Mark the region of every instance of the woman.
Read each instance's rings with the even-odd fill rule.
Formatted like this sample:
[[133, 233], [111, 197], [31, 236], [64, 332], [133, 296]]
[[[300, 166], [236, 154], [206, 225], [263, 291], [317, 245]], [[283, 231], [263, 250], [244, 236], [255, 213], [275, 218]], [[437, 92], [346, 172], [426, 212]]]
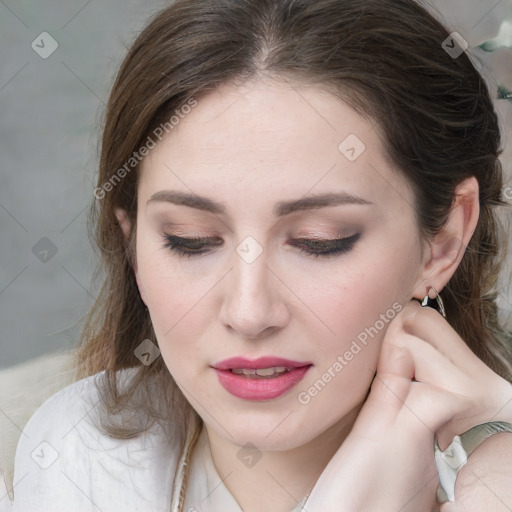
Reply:
[[83, 379], [55, 395], [32, 416], [16, 452], [15, 511], [38, 510], [339, 511], [511, 510], [512, 504], [512, 385], [511, 335], [498, 325], [494, 293], [503, 247], [495, 210], [503, 204], [499, 128], [486, 85], [464, 52], [464, 44], [412, 0], [178, 0], [156, 16], [133, 44], [119, 71], [107, 108], [93, 218], [105, 273], [105, 284], [86, 326], [76, 361]]

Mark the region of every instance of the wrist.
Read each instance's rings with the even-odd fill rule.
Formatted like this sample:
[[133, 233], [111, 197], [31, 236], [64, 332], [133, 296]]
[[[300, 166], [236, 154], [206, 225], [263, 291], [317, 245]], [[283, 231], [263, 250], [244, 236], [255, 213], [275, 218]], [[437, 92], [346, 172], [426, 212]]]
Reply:
[[469, 488], [474, 493], [474, 478], [476, 474], [472, 468], [481, 468], [482, 464], [487, 466], [489, 470], [499, 471], [507, 467], [507, 463], [501, 460], [504, 453], [509, 467], [508, 476], [512, 470], [512, 424], [505, 422], [489, 422], [474, 427], [460, 436], [456, 436], [451, 444], [442, 452], [437, 444], [435, 444], [435, 458], [438, 469], [440, 482], [438, 489], [437, 496], [440, 502], [455, 501], [456, 490], [463, 485], [463, 493], [467, 493]]
[[512, 472], [512, 434], [502, 433], [493, 436], [480, 445], [469, 458], [467, 464], [461, 469], [455, 490], [458, 500], [468, 512], [479, 512], [483, 510], [491, 510], [495, 512], [509, 512], [512, 507], [512, 488], [510, 484], [510, 476]]

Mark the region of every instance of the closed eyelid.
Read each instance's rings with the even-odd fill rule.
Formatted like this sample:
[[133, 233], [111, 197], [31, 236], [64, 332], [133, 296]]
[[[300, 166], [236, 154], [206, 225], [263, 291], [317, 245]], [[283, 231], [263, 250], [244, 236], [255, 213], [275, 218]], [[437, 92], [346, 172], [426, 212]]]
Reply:
[[[332, 257], [339, 256], [351, 250], [359, 239], [361, 235], [360, 232], [348, 237], [329, 239], [320, 239], [298, 238], [288, 241], [288, 244], [299, 249], [302, 252], [311, 257], [317, 258], [321, 257], [325, 259]], [[179, 256], [186, 256], [188, 257], [206, 255], [210, 253], [210, 248], [223, 245], [224, 241], [217, 237], [182, 237], [174, 235], [165, 234], [163, 248], [168, 249]]]

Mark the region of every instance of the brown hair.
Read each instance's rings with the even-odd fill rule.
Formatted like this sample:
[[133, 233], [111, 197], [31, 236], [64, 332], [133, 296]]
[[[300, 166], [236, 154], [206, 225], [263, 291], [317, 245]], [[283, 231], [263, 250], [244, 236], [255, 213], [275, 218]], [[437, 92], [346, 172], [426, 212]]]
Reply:
[[[105, 277], [103, 287], [88, 318], [77, 355], [78, 378], [104, 371], [98, 385], [104, 398], [102, 424], [106, 432], [115, 437], [131, 437], [147, 428], [147, 420], [178, 418], [174, 427], [180, 429], [190, 408], [160, 356], [150, 365], [143, 365], [133, 353], [144, 339], [156, 340], [147, 309], [140, 297], [132, 268], [136, 228], [126, 242], [113, 211], [123, 207], [136, 227], [137, 165], [125, 165], [163, 122], [167, 120], [192, 98], [196, 100], [223, 84], [236, 83], [263, 75], [327, 88], [365, 117], [374, 120], [381, 131], [388, 156], [412, 184], [416, 197], [415, 209], [420, 229], [425, 238], [435, 235], [445, 223], [453, 201], [456, 185], [472, 175], [479, 181], [481, 212], [478, 225], [461, 263], [443, 292], [448, 320], [478, 357], [500, 375], [512, 381], [511, 335], [498, 325], [495, 289], [504, 245], [494, 209], [503, 204], [499, 125], [487, 87], [465, 52], [453, 59], [441, 45], [450, 33], [431, 15], [413, 0], [178, 0], [156, 15], [135, 41], [120, 68], [108, 102], [99, 165], [98, 187], [103, 187], [102, 197], [93, 203], [91, 217]], [[114, 423], [115, 413], [129, 408], [145, 419], [135, 425]], [[117, 384], [117, 370], [137, 367], [134, 379], [122, 391]], [[113, 177], [124, 166], [123, 178], [113, 182]], [[149, 382], [157, 386], [159, 393], [150, 393]]]

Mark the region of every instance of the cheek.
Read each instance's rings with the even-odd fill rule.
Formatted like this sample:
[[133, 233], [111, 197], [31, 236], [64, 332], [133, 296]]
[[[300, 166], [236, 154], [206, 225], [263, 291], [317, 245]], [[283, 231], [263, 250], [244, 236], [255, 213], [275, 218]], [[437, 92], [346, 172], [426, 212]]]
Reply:
[[294, 290], [298, 296], [304, 299], [304, 304], [310, 311], [310, 318], [316, 317], [319, 341], [329, 347], [342, 350], [347, 343], [358, 337], [363, 341], [369, 329], [372, 333], [371, 339], [377, 338], [374, 327], [383, 334], [390, 322], [403, 307], [410, 291], [410, 279], [402, 278], [408, 271], [404, 262], [395, 261], [394, 265], [389, 264], [384, 253], [378, 261], [366, 261], [363, 257], [347, 265], [340, 264], [327, 267], [321, 272], [317, 271], [306, 280], [294, 279]]
[[166, 252], [166, 249], [155, 243], [155, 240], [145, 240], [142, 235], [137, 241], [137, 263], [139, 288], [144, 295], [145, 302], [150, 313], [155, 331], [158, 339], [167, 332], [173, 329], [180, 319], [185, 317], [188, 310], [190, 310], [193, 299], [191, 280], [182, 272], [176, 266]]
[[138, 279], [144, 291], [145, 300], [159, 347], [170, 370], [174, 361], [184, 362], [190, 360], [189, 368], [194, 368], [193, 359], [198, 357], [198, 341], [207, 329], [215, 313], [212, 301], [220, 278], [217, 272], [198, 272], [194, 264], [184, 258], [180, 259], [171, 255], [150, 237], [146, 240], [141, 236], [137, 249]]
[[322, 374], [326, 371], [329, 375], [323, 375], [328, 380], [330, 375], [342, 376], [337, 380], [351, 383], [351, 387], [357, 387], [362, 382], [361, 390], [368, 384], [376, 367], [381, 345], [388, 326], [402, 308], [400, 304], [392, 294], [375, 294], [370, 281], [346, 282], [342, 288], [331, 284], [330, 292], [320, 295], [316, 303], [326, 329], [318, 330], [315, 337], [315, 345], [318, 363], [317, 371]]
[[315, 351], [315, 369], [297, 391], [297, 402], [306, 408], [304, 412], [313, 417], [323, 418], [324, 425], [330, 425], [363, 401], [366, 396], [375, 373], [383, 339], [388, 327], [403, 307], [400, 300], [404, 292], [396, 284], [395, 277], [388, 272], [384, 281], [381, 268], [367, 267], [367, 271], [332, 274], [329, 285], [318, 287], [310, 297], [312, 308], [319, 312], [324, 326], [320, 329], [313, 329], [311, 337], [314, 341]]
[[334, 267], [323, 276], [316, 274], [314, 280], [297, 292], [307, 298], [306, 305], [317, 317], [309, 314], [309, 338], [314, 340], [316, 358], [319, 363], [315, 377], [321, 374], [321, 380], [336, 380], [340, 389], [348, 385], [359, 390], [359, 394], [365, 393], [376, 368], [382, 342], [389, 326], [410, 298], [411, 282], [415, 273], [414, 260], [406, 255], [399, 255], [394, 251], [388, 250], [388, 252], [382, 251], [378, 259], [361, 257], [349, 265]]

